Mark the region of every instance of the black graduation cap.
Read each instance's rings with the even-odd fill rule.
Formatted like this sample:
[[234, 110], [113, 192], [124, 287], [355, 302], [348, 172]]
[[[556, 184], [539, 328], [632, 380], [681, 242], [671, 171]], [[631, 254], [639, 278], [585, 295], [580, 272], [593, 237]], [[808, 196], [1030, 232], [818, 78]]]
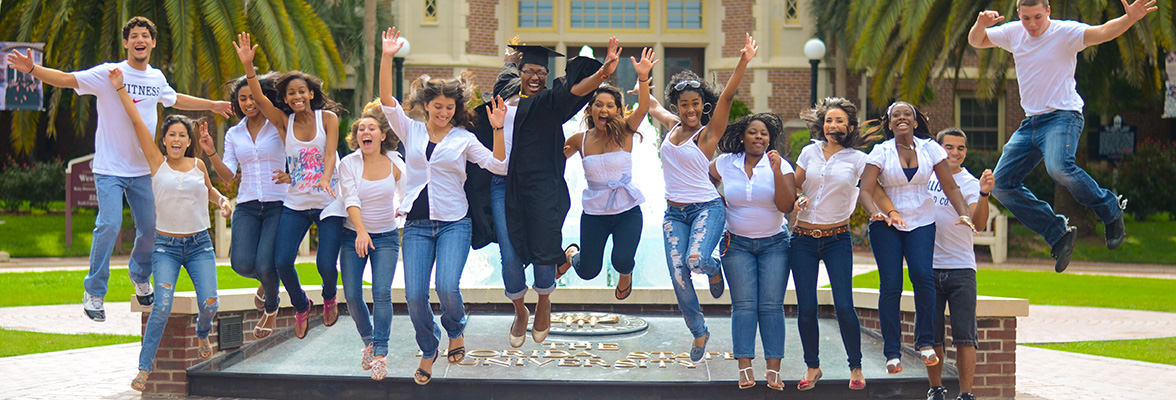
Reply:
[[510, 45], [508, 46], [523, 53], [519, 66], [526, 64], [535, 64], [550, 69], [549, 62], [549, 57], [565, 57], [565, 55], [547, 47], [536, 45]]

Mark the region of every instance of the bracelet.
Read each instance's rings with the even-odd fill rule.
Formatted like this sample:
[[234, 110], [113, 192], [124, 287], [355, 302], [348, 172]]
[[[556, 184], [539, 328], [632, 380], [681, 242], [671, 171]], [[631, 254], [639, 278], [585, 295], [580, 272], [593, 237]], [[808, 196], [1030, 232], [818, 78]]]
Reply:
[[256, 74], [255, 74], [252, 76], [246, 75], [246, 79], [248, 80], [250, 79], [254, 79], [256, 78]]
[[609, 75], [604, 73], [603, 68], [601, 68], [598, 72], [600, 73], [598, 74], [601, 78], [603, 80], [607, 80], [609, 77]]
[[116, 92], [120, 90], [124, 90], [125, 92], [125, 83], [123, 86], [116, 89]]
[[960, 215], [958, 218], [958, 220], [963, 220], [969, 222], [971, 221], [969, 216], [965, 215]]
[[26, 73], [31, 75], [35, 69], [36, 65], [37, 64], [32, 64], [32, 66], [28, 72]]
[[980, 193], [979, 191], [979, 196], [982, 197], [989, 197], [990, 193], [981, 191]]
[[801, 193], [797, 195], [798, 199], [800, 197], [808, 197], [807, 194], [803, 193]]
[[[894, 209], [888, 211], [884, 214], [888, 217], [889, 217], [890, 213], [898, 213], [898, 211]], [[899, 213], [900, 215], [901, 217], [901, 213]]]
[[210, 158], [218, 155], [218, 153], [214, 152], [210, 154], [208, 154], [209, 159]]
[[495, 130], [500, 130], [504, 129], [504, 126], [497, 127], [493, 127], [492, 125], [492, 129]]

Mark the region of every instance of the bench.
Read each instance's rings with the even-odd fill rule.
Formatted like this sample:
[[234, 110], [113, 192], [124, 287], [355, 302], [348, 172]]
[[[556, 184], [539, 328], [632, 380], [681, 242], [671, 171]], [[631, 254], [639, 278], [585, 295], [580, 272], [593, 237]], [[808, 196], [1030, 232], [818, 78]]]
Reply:
[[973, 241], [975, 245], [982, 245], [989, 246], [994, 265], [1004, 263], [1007, 259], [1008, 237], [1008, 217], [1002, 214], [998, 208], [990, 202], [986, 202], [989, 209], [988, 219], [985, 221], [984, 230], [979, 232], [974, 235]]

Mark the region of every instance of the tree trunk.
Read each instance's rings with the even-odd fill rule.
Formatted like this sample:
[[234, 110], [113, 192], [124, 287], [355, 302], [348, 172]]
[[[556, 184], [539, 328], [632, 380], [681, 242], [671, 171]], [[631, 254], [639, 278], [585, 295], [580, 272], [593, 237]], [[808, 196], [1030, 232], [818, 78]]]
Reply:
[[375, 56], [376, 20], [377, 0], [364, 0], [364, 17], [363, 21], [364, 49], [364, 70], [362, 79], [358, 81], [362, 88], [362, 97], [357, 106], [358, 107], [373, 99], [374, 74]]
[[[844, 39], [839, 36], [835, 41], [834, 55], [835, 57], [835, 82], [834, 95], [839, 97], [848, 98], [847, 87], [847, 51], [844, 45]], [[865, 105], [861, 104], [863, 110]]]

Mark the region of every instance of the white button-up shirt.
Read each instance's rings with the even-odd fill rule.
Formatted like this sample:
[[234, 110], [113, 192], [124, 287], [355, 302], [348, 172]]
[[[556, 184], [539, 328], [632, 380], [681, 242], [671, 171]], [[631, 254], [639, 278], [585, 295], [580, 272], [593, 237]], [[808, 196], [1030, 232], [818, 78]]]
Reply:
[[288, 190], [288, 184], [277, 184], [273, 182], [272, 175], [275, 170], [285, 170], [285, 148], [279, 132], [268, 120], [260, 130], [255, 141], [248, 130], [246, 116], [237, 124], [229, 128], [225, 135], [223, 156], [222, 160], [229, 170], [236, 172], [239, 165], [241, 178], [237, 196], [237, 203], [259, 200], [263, 202], [282, 201]]
[[465, 167], [467, 160], [495, 174], [505, 176], [507, 172], [507, 163], [494, 158], [493, 153], [479, 142], [474, 134], [462, 128], [452, 127], [450, 131], [436, 146], [431, 157], [426, 158], [426, 148], [430, 140], [426, 124], [409, 118], [398, 103], [395, 107], [381, 106], [395, 133], [405, 145], [407, 170], [407, 192], [398, 212], [408, 214], [421, 191], [429, 184], [428, 198], [430, 206], [429, 220], [453, 222], [465, 217], [468, 210], [468, 203], [463, 186], [466, 179]]
[[930, 177], [934, 174], [934, 166], [947, 158], [946, 151], [935, 140], [918, 138], [914, 139], [918, 168], [912, 179], [908, 180], [904, 173], [895, 142], [893, 138], [876, 145], [867, 157], [867, 163], [881, 168], [878, 181], [907, 225], [907, 228], [896, 228], [904, 232], [935, 223], [933, 201], [927, 188]]
[[[771, 237], [784, 231], [783, 226], [788, 223], [785, 214], [779, 211], [775, 203], [775, 178], [767, 155], [763, 156], [752, 170], [752, 177], [748, 177], [744, 168], [747, 153], [725, 153], [715, 159], [715, 166], [722, 180], [727, 207], [726, 229], [733, 234], [752, 239]], [[787, 160], [782, 160], [780, 169], [783, 175], [793, 174], [794, 170]]]
[[[387, 177], [375, 180], [364, 179], [364, 154], [360, 151], [355, 151], [342, 159], [337, 169], [340, 177], [339, 186], [340, 190], [339, 197], [345, 208], [355, 207], [359, 208], [363, 224], [367, 232], [372, 234], [389, 232], [400, 228], [404, 221], [404, 216], [397, 213], [399, 202], [403, 197], [406, 189], [405, 164], [398, 152], [392, 151], [374, 157], [388, 157], [392, 166]], [[344, 225], [347, 229], [356, 230], [354, 223], [349, 216]], [[396, 179], [395, 169], [401, 172], [400, 179]]]
[[859, 190], [858, 184], [866, 163], [866, 154], [856, 149], [843, 149], [826, 159], [823, 150], [827, 143], [823, 141], [815, 141], [802, 149], [797, 161], [797, 168], [805, 171], [805, 179], [801, 186], [809, 201], [807, 209], [798, 212], [797, 220], [817, 225], [828, 225], [848, 220], [856, 207]]

